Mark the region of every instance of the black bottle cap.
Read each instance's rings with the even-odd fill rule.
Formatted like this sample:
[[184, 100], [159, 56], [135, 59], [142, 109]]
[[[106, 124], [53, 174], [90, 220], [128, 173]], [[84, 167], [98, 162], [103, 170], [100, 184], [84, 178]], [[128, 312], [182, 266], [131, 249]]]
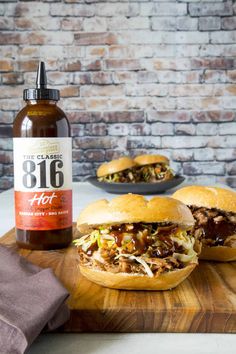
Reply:
[[36, 84], [36, 88], [34, 89], [25, 89], [23, 92], [23, 99], [27, 101], [28, 100], [49, 100], [58, 101], [60, 98], [60, 94], [59, 90], [55, 89], [48, 89], [47, 86], [47, 80], [45, 67], [45, 63], [43, 62], [39, 62], [37, 73]]

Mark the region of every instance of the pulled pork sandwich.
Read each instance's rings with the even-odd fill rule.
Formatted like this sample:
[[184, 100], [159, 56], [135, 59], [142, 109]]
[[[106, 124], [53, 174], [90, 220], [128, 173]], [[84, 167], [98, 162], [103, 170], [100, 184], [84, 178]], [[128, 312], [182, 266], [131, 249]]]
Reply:
[[145, 182], [154, 183], [156, 182], [168, 180], [173, 178], [174, 176], [173, 170], [170, 168], [169, 163], [169, 159], [162, 155], [140, 155], [136, 157], [135, 156], [134, 160], [137, 164], [136, 170], [140, 176], [142, 181]]
[[193, 186], [189, 186], [181, 189], [174, 193], [173, 197], [185, 203], [190, 209], [196, 222], [193, 231], [194, 238], [202, 241], [202, 250], [199, 258], [207, 260], [224, 261], [232, 261], [236, 260], [236, 194], [234, 191], [215, 187]]
[[154, 290], [164, 290], [176, 287], [180, 283], [190, 274], [197, 264], [197, 254], [194, 249], [194, 238], [190, 235], [190, 231], [194, 224], [194, 220], [190, 211], [184, 204], [172, 198], [162, 197], [155, 197], [148, 201], [143, 196], [132, 194], [127, 194], [115, 198], [110, 201], [103, 199], [88, 205], [81, 213], [77, 222], [77, 227], [80, 232], [85, 235], [74, 241], [78, 248], [80, 272], [91, 281], [106, 287], [119, 289]]
[[153, 183], [168, 180], [173, 178], [174, 174], [172, 170], [169, 165], [169, 160], [165, 156], [159, 155], [140, 155], [133, 160], [128, 157], [123, 157], [116, 160], [113, 160], [107, 163], [103, 163], [97, 170], [97, 177], [100, 182], [127, 183]]
[[99, 166], [98, 170], [97, 171], [97, 177], [100, 182], [107, 182], [126, 183], [135, 182], [135, 172], [134, 168], [136, 164], [131, 158], [127, 157], [121, 157], [121, 158], [105, 163]]

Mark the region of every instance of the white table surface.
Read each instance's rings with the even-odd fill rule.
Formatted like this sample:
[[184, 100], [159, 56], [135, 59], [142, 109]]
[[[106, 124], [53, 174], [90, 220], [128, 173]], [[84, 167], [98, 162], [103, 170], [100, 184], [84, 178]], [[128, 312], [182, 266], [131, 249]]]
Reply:
[[[48, 334], [40, 335], [30, 348], [28, 354], [112, 354], [126, 354], [130, 353], [135, 354], [156, 354], [160, 353], [169, 354], [234, 354], [236, 351], [236, 335], [232, 334], [187, 334], [149, 333], [127, 334], [93, 334], [84, 333], [82, 334]], [[74, 183], [73, 188], [73, 219], [75, 222], [79, 213], [85, 205], [94, 200], [104, 198], [111, 199], [114, 195], [106, 193], [86, 183]], [[12, 189], [0, 194], [0, 237], [11, 228], [14, 226], [14, 208], [13, 191]]]

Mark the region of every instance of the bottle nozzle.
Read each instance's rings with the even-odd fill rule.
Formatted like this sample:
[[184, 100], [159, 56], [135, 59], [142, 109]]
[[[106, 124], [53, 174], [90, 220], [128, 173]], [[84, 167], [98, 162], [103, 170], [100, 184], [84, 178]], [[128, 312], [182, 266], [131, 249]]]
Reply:
[[45, 63], [40, 61], [38, 66], [36, 82], [36, 88], [32, 89], [25, 89], [23, 93], [23, 96], [24, 100], [49, 100], [58, 101], [60, 98], [60, 94], [59, 90], [55, 89], [48, 89], [47, 86], [47, 80], [45, 67]]
[[37, 73], [36, 84], [36, 88], [40, 89], [40, 88], [44, 89], [47, 88], [47, 80], [45, 67], [45, 63], [43, 62], [39, 62]]

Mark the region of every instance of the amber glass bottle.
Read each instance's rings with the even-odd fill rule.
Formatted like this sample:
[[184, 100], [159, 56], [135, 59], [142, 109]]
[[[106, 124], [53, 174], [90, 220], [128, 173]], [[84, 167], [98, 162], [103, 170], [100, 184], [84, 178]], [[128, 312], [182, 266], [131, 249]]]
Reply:
[[16, 236], [16, 241], [19, 246], [25, 248], [46, 250], [66, 247], [71, 243], [72, 237], [72, 153], [69, 122], [65, 114], [56, 104], [59, 99], [59, 91], [47, 88], [45, 67], [44, 63], [40, 61], [35, 89], [25, 89], [23, 95], [26, 105], [18, 114], [14, 122], [13, 129], [15, 204]]

